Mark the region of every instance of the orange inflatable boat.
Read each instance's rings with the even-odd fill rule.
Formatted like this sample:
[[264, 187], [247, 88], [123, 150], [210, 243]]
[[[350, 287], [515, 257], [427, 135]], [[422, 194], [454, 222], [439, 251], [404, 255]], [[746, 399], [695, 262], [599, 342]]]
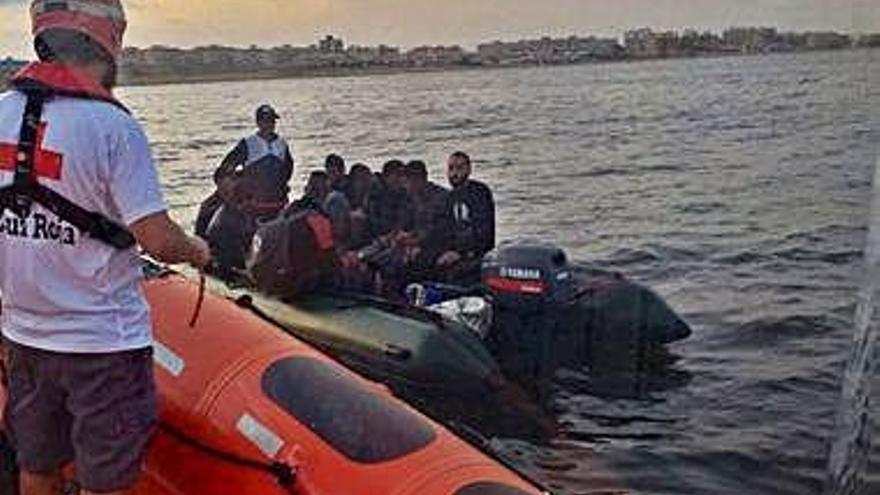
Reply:
[[207, 294], [194, 328], [188, 322], [198, 299], [198, 286], [180, 275], [169, 274], [144, 283], [154, 320], [156, 376], [160, 399], [161, 425], [148, 452], [144, 475], [135, 492], [140, 495], [287, 495], [535, 495], [543, 493], [534, 484], [394, 398], [384, 387], [365, 380], [230, 301]]

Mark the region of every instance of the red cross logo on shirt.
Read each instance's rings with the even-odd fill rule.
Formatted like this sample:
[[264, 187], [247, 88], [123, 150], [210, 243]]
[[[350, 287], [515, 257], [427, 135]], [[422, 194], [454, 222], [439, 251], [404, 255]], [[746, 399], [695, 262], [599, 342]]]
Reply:
[[[38, 128], [35, 146], [35, 159], [34, 168], [37, 176], [55, 180], [60, 180], [62, 171], [63, 155], [58, 153], [43, 149], [42, 145], [46, 129], [46, 123], [41, 123]], [[0, 170], [15, 171], [16, 165], [16, 156], [18, 152], [18, 147], [14, 144], [0, 143]]]

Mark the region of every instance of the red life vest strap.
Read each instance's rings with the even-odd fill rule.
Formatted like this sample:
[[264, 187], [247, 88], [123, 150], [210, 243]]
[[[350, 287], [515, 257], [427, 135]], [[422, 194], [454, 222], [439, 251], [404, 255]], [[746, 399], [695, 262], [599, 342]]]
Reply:
[[325, 216], [319, 213], [314, 212], [308, 214], [305, 219], [309, 227], [312, 231], [314, 235], [316, 243], [319, 249], [324, 250], [331, 250], [334, 246], [332, 225], [329, 219]]

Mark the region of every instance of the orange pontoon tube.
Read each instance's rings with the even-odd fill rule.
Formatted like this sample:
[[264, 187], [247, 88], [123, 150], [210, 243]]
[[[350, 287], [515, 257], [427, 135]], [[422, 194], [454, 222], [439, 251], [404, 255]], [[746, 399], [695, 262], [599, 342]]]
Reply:
[[233, 302], [207, 293], [194, 328], [188, 321], [198, 298], [198, 286], [180, 275], [171, 274], [146, 281], [144, 287], [151, 306], [155, 335], [156, 380], [159, 392], [161, 424], [148, 451], [143, 478], [134, 493], [145, 495], [538, 495], [540, 490], [520, 476], [393, 397], [384, 386], [368, 382]]

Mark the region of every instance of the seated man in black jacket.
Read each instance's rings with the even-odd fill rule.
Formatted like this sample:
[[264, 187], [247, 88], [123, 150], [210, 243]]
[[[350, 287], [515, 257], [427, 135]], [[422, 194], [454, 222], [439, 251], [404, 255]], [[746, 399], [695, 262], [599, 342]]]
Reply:
[[413, 207], [413, 233], [420, 244], [427, 241], [432, 242], [438, 240], [441, 232], [444, 227], [443, 223], [450, 191], [428, 180], [428, 174], [426, 164], [419, 160], [413, 160], [405, 165], [405, 186]]
[[447, 202], [446, 221], [449, 226], [447, 251], [437, 259], [437, 266], [455, 272], [455, 282], [471, 282], [475, 273], [479, 279], [479, 269], [481, 258], [495, 247], [495, 210], [493, 196], [490, 188], [481, 182], [470, 179], [472, 168], [470, 156], [458, 150], [449, 157], [447, 167], [448, 179], [453, 188]]
[[413, 224], [413, 206], [405, 188], [405, 166], [400, 160], [391, 160], [384, 164], [376, 189], [371, 192], [369, 203], [369, 218], [373, 238], [383, 237], [403, 231], [407, 232], [412, 230]]
[[426, 164], [419, 160], [413, 160], [406, 164], [405, 171], [405, 179], [406, 189], [413, 207], [413, 227], [409, 234], [409, 242], [415, 250], [412, 262], [409, 267], [410, 275], [413, 280], [434, 279], [435, 269], [435, 263], [438, 257], [445, 252], [448, 224], [446, 220], [447, 204], [449, 196], [449, 190], [428, 180], [428, 174]]

